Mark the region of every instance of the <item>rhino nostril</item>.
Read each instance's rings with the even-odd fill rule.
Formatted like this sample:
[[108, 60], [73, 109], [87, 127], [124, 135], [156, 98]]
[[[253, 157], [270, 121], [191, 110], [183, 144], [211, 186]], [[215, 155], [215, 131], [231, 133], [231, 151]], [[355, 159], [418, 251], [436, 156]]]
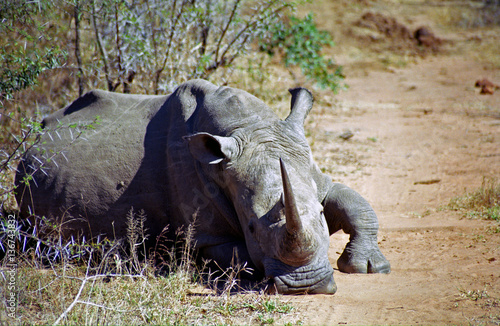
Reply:
[[323, 280], [319, 286], [310, 292], [312, 294], [335, 294], [337, 290], [337, 287], [332, 274], [331, 278], [327, 278]]
[[248, 222], [248, 227], [249, 231], [253, 234], [255, 232], [255, 228], [253, 220], [250, 220], [249, 224]]
[[271, 279], [267, 282], [267, 284], [264, 291], [266, 293], [264, 294], [273, 295], [280, 293], [280, 292], [277, 287], [275, 282]]

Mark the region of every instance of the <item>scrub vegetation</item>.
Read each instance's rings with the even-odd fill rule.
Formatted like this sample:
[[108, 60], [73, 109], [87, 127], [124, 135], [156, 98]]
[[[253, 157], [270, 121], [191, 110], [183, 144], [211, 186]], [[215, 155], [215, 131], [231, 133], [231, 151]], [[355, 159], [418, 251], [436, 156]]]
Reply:
[[500, 222], [500, 184], [496, 178], [484, 178], [481, 187], [474, 191], [467, 193], [462, 196], [456, 197], [450, 200], [448, 207], [453, 210], [462, 211], [465, 216], [472, 218], [480, 218], [494, 220]]
[[[17, 307], [14, 318], [2, 308], [0, 320], [12, 324], [32, 325], [37, 324], [70, 324], [87, 325], [104, 324], [117, 325], [160, 324], [164, 325], [179, 324], [199, 325], [242, 324], [272, 324], [299, 323], [293, 308], [282, 296], [269, 296], [257, 290], [244, 293], [237, 275], [244, 270], [245, 266], [236, 266], [222, 274], [215, 275], [194, 262], [192, 254], [192, 227], [178, 234], [178, 244], [166, 242], [149, 251], [144, 244], [148, 236], [143, 227], [145, 215], [131, 211], [127, 217], [128, 235], [126, 239], [115, 241], [96, 239], [88, 241], [84, 239], [64, 241], [60, 235], [59, 226], [44, 220], [38, 220], [39, 231], [26, 232], [18, 228], [15, 237], [17, 241], [16, 258], [16, 291]], [[9, 269], [8, 259], [3, 259], [1, 285], [4, 290], [9, 286], [7, 274]], [[1, 241], [4, 249], [10, 245], [5, 236]], [[37, 233], [46, 234], [42, 240]]]

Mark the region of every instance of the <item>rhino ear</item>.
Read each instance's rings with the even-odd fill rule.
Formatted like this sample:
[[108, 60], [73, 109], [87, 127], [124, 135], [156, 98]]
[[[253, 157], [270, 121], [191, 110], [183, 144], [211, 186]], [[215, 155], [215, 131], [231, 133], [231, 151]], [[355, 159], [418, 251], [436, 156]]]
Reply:
[[196, 134], [184, 137], [184, 139], [188, 141], [188, 146], [191, 153], [195, 159], [204, 164], [217, 164], [225, 159], [229, 160], [236, 156], [238, 147], [236, 141], [233, 137], [225, 137], [212, 135], [204, 132], [201, 132]]
[[291, 101], [291, 112], [285, 121], [299, 128], [303, 128], [303, 124], [305, 119], [309, 113], [312, 108], [313, 104], [313, 97], [310, 91], [305, 88], [288, 89], [292, 96]]

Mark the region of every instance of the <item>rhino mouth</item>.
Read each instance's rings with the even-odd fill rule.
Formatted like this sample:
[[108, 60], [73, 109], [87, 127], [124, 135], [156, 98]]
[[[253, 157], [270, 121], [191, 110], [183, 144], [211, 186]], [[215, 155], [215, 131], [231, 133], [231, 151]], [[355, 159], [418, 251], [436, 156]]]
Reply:
[[299, 267], [295, 267], [284, 264], [281, 262], [273, 259], [267, 261], [267, 265], [265, 262], [266, 275], [273, 281], [271, 292], [277, 292], [281, 294], [334, 294], [337, 289], [333, 276], [333, 269], [329, 263], [320, 266], [313, 264]]

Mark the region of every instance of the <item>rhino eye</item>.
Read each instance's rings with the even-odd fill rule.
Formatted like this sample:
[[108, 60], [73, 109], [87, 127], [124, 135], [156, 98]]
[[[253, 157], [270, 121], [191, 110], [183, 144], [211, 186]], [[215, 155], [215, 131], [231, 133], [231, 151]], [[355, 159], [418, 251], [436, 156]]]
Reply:
[[254, 225], [253, 221], [250, 221], [248, 225], [249, 231], [253, 234], [255, 231]]

